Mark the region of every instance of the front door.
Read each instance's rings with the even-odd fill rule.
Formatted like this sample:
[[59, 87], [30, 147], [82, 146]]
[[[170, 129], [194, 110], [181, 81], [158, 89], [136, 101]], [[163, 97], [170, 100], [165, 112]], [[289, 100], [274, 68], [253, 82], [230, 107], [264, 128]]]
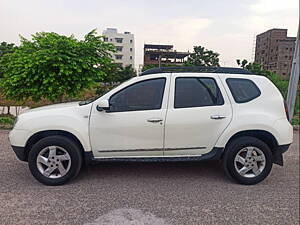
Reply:
[[169, 109], [167, 115], [165, 130], [165, 147], [164, 156], [187, 156], [200, 155], [211, 151], [220, 136], [231, 121], [231, 106], [224, 89], [217, 75], [193, 74], [172, 74], [172, 85], [170, 91]]
[[165, 77], [160, 78], [144, 79], [137, 82], [130, 84], [118, 91], [113, 93], [109, 96], [106, 95], [106, 99], [108, 99], [110, 104], [110, 109], [106, 111], [98, 111], [96, 108], [96, 102], [93, 106], [90, 122], [90, 139], [94, 156], [97, 157], [132, 157], [159, 156], [163, 156], [163, 144], [165, 116], [167, 111], [168, 91], [168, 86], [169, 78]]

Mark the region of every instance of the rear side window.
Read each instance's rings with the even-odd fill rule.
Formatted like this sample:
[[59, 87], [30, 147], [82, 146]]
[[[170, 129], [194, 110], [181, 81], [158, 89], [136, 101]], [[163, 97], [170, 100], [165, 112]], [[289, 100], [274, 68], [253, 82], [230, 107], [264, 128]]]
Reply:
[[175, 91], [175, 97], [174, 108], [181, 108], [196, 107], [211, 106], [220, 105], [224, 104], [224, 101], [220, 91], [214, 79], [210, 78], [186, 77], [182, 78], [176, 78]]
[[229, 88], [236, 103], [245, 103], [250, 101], [260, 96], [261, 94], [260, 90], [254, 82], [248, 79], [234, 78], [227, 78], [226, 81]]

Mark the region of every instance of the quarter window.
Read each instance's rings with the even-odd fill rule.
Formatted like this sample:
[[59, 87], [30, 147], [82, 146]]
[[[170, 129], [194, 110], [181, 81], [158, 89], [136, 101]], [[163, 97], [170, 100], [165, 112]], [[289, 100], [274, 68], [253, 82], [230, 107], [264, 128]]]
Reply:
[[138, 111], [141, 110], [151, 110], [160, 109], [162, 104], [164, 90], [165, 84], [165, 78], [159, 78], [157, 79], [152, 79], [136, 83], [120, 91], [113, 95], [110, 99], [110, 112]]
[[224, 101], [220, 91], [214, 79], [212, 78], [204, 78], [189, 77], [185, 78], [176, 78], [175, 97], [174, 108], [179, 108], [198, 107], [209, 106], [220, 105], [224, 104]]
[[260, 96], [261, 93], [259, 89], [254, 82], [248, 79], [232, 78], [227, 78], [226, 81], [234, 99], [236, 103], [245, 103], [250, 101]]

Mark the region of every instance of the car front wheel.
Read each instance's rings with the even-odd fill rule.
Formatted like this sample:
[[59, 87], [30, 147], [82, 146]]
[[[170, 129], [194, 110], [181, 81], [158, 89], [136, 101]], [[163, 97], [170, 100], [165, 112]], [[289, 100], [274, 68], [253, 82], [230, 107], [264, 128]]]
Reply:
[[226, 147], [223, 159], [223, 165], [226, 172], [232, 178], [239, 183], [249, 185], [258, 183], [265, 179], [269, 174], [272, 168], [272, 153], [268, 145], [259, 139], [253, 137], [247, 136], [243, 136], [245, 137], [240, 137], [234, 140]]
[[40, 182], [47, 185], [60, 185], [64, 184], [76, 176], [79, 172], [81, 167], [82, 161], [82, 157], [80, 149], [77, 144], [68, 138], [61, 136], [51, 136], [42, 139], [35, 144], [32, 148], [29, 153], [28, 160], [29, 168], [33, 176]]

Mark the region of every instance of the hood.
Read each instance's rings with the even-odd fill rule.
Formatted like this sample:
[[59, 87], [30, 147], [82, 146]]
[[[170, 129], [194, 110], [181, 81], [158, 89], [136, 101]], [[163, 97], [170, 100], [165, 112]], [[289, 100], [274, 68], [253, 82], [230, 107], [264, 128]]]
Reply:
[[61, 109], [71, 107], [79, 106], [79, 102], [71, 102], [67, 103], [63, 103], [50, 105], [39, 107], [32, 109], [29, 110], [24, 113], [31, 112], [42, 111], [52, 109], [50, 110], [55, 109]]

